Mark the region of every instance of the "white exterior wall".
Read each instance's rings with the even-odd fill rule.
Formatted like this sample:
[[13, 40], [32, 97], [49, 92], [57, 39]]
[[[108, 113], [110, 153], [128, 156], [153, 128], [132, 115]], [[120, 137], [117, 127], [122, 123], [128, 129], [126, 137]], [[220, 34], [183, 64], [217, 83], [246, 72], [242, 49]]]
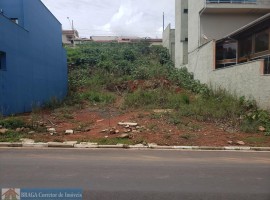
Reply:
[[169, 51], [172, 61], [175, 62], [175, 30], [171, 28], [170, 23], [164, 31], [163, 34], [163, 38], [162, 43], [163, 41], [163, 46], [167, 48]]
[[214, 70], [215, 62], [214, 64], [215, 51], [214, 53], [215, 45], [214, 47], [215, 43], [213, 41], [206, 44], [205, 45], [189, 54], [189, 63], [187, 67], [189, 72], [191, 72], [194, 74], [194, 78], [201, 81], [203, 83], [208, 83], [211, 72]]
[[186, 37], [187, 39], [188, 37], [188, 14], [184, 13], [184, 9], [188, 9], [188, 0], [175, 0], [175, 13], [176, 17], [175, 24], [175, 65], [176, 67], [180, 67], [188, 63], [188, 54], [187, 43], [189, 42], [184, 41]]
[[210, 85], [214, 88], [221, 88], [225, 89], [234, 94], [240, 97], [243, 96], [256, 100], [259, 106], [264, 109], [270, 109], [270, 75], [262, 75], [264, 65], [262, 60], [259, 60], [247, 63], [240, 64], [233, 66], [225, 68], [214, 70], [215, 62], [214, 64], [215, 52], [215, 42], [211, 41], [189, 55], [189, 61], [188, 70], [194, 73], [194, 78], [199, 80], [203, 83]]
[[205, 0], [189, 0], [188, 3], [189, 10], [188, 21], [188, 40], [189, 38], [188, 45], [188, 51], [189, 53], [193, 51], [199, 47], [200, 45], [200, 12], [204, 9], [205, 5]]

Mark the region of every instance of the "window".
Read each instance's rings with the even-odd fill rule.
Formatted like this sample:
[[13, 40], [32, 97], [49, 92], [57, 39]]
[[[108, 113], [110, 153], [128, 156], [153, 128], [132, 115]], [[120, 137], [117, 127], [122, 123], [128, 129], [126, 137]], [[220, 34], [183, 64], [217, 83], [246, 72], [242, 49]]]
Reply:
[[250, 56], [252, 52], [252, 36], [251, 36], [244, 38], [239, 41], [239, 55], [240, 59], [242, 57], [246, 57], [246, 58], [250, 57]]
[[216, 68], [221, 68], [232, 65], [236, 64], [236, 59], [237, 45], [235, 41], [229, 40], [221, 43], [217, 44], [216, 49]]
[[269, 30], [267, 30], [269, 29], [265, 30], [259, 33], [255, 34], [255, 53], [257, 53], [269, 50]]
[[0, 70], [5, 70], [6, 68], [6, 53], [1, 51], [0, 52]]
[[188, 13], [188, 9], [184, 9], [184, 13], [187, 14]]

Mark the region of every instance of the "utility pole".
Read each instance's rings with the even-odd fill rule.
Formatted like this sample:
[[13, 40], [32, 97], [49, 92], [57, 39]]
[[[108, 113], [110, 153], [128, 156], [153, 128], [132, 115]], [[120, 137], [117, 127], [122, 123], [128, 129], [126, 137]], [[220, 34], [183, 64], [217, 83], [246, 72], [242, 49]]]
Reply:
[[67, 18], [72, 29], [73, 31], [73, 21], [72, 19], [72, 24], [70, 18], [68, 16]]

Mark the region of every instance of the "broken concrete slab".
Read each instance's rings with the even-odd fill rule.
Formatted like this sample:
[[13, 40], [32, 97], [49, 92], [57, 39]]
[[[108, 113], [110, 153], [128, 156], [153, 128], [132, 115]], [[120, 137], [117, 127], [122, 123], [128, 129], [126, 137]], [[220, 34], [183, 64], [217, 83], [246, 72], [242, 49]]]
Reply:
[[125, 127], [129, 126], [130, 128], [130, 126], [134, 127], [138, 126], [138, 123], [128, 122], [119, 122], [118, 125], [121, 126], [125, 126]]

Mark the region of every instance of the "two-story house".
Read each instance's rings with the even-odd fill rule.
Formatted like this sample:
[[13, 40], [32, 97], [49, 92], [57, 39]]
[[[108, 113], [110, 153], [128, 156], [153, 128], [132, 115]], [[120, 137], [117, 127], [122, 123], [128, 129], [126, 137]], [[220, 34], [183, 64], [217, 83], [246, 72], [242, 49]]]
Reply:
[[270, 11], [270, 0], [176, 0], [175, 37], [175, 64], [177, 68], [185, 66], [188, 70], [194, 74], [194, 77], [202, 82], [210, 85], [215, 88], [223, 88], [228, 90], [232, 93], [249, 98], [255, 99], [262, 108], [270, 108], [270, 87], [267, 86], [270, 84], [269, 67], [269, 61], [267, 60], [270, 56], [269, 33], [270, 24], [268, 19]]

